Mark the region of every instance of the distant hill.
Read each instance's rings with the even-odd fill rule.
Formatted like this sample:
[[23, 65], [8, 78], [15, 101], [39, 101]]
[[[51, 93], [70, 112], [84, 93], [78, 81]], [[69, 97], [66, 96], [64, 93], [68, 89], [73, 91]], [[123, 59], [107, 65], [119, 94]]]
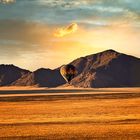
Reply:
[[65, 81], [61, 75], [60, 74], [59, 69], [56, 69], [54, 70], [41, 68], [31, 73], [29, 73], [25, 75], [11, 84], [11, 85], [20, 86], [31, 86], [35, 85], [41, 87], [56, 87], [65, 83]]
[[10, 85], [10, 84], [23, 76], [28, 73], [30, 73], [30, 71], [22, 69], [13, 65], [6, 65], [2, 64], [1, 66], [0, 64], [0, 86], [6, 86]]
[[[94, 54], [79, 58], [71, 62], [70, 64], [74, 65], [77, 69], [79, 73], [78, 74], [71, 82], [72, 85], [76, 87], [128, 87], [139, 87], [140, 85], [140, 59], [135, 57], [117, 52], [113, 50], [107, 50], [96, 54]], [[6, 77], [7, 77], [7, 81], [4, 85], [8, 84], [12, 85], [21, 86], [28, 86], [37, 85], [41, 87], [56, 87], [62, 85], [66, 83], [62, 76], [60, 74], [59, 69], [61, 68], [53, 69], [55, 70], [41, 68], [33, 72], [26, 71], [20, 75], [15, 77], [17, 78], [10, 78], [10, 77], [9, 73]], [[1, 71], [1, 66], [0, 69]]]

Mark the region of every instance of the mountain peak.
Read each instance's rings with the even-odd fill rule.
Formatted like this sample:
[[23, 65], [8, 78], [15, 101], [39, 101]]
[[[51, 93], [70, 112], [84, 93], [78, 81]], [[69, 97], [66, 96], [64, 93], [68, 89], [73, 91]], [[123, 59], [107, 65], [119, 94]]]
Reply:
[[34, 73], [41, 72], [42, 72], [45, 71], [43, 72], [47, 71], [51, 71], [51, 69], [47, 68], [40, 68], [36, 70], [35, 69]]
[[112, 55], [116, 54], [114, 55], [120, 55], [122, 53], [116, 52], [118, 51], [111, 49], [110, 49], [100, 52], [97, 53], [92, 55], [94, 55], [98, 54], [96, 55], [100, 54], [99, 55], [105, 54]]
[[118, 53], [118, 52], [112, 49], [108, 49], [108, 50], [103, 51], [106, 52], [111, 52]]

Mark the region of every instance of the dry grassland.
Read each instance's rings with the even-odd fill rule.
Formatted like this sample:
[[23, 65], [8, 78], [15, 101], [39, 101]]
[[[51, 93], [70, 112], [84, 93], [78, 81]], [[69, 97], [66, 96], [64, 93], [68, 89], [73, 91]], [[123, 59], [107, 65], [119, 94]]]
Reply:
[[[98, 139], [105, 140], [103, 139], [116, 140], [140, 140], [140, 89], [132, 89], [110, 89], [106, 90], [104, 89], [90, 90], [88, 91], [83, 89], [77, 90], [66, 89], [63, 91], [58, 89], [56, 94], [55, 90], [49, 89], [53, 92], [49, 92], [46, 88], [46, 93], [39, 91], [39, 93], [35, 93], [30, 90], [31, 94], [26, 93], [25, 95], [23, 94], [24, 90], [20, 91], [13, 91], [17, 94], [7, 92], [8, 94], [4, 91], [0, 90], [0, 139], [6, 140], [11, 139], [36, 139], [70, 139], [74, 140], [81, 139]], [[45, 94], [48, 92], [50, 94]]]

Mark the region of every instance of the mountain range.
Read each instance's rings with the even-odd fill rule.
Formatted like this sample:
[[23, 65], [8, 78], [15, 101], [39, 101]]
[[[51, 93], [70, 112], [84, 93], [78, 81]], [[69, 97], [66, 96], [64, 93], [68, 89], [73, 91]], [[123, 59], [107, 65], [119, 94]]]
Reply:
[[[107, 50], [102, 52], [90, 55], [83, 57], [81, 57], [68, 64], [70, 64], [74, 65], [78, 71], [78, 73], [76, 77], [72, 80], [70, 84], [76, 87], [92, 88], [109, 87], [139, 87], [140, 85], [140, 58], [136, 58], [136, 57], [117, 52], [113, 50]], [[35, 71], [31, 72], [31, 71], [19, 68], [13, 65], [6, 65], [2, 64], [1, 66], [0, 64], [0, 86], [33, 86], [35, 85], [41, 87], [55, 87], [60, 86], [66, 83], [59, 71], [60, 67], [53, 70], [44, 68], [41, 68]]]

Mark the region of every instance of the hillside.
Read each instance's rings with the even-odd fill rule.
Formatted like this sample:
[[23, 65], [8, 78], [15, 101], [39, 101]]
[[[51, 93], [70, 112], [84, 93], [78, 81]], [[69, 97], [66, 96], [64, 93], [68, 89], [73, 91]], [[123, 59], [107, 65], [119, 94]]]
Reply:
[[108, 50], [103, 52], [91, 55], [74, 60], [71, 64], [73, 64], [78, 69], [79, 73], [79, 75], [74, 79], [73, 79], [71, 83], [76, 86], [81, 87], [131, 87], [140, 86], [140, 59], [135, 57], [120, 53], [117, 52], [113, 50]]
[[0, 64], [0, 86], [5, 86], [9, 85], [13, 82], [25, 75], [25, 74], [30, 73], [30, 71], [23, 69], [20, 68], [13, 65], [6, 65], [2, 64], [1, 66]]
[[60, 74], [59, 69], [52, 70], [50, 69], [41, 68], [31, 73], [29, 73], [25, 75], [19, 79], [12, 83], [12, 85], [17, 86], [33, 86], [35, 85], [41, 87], [56, 87], [65, 83], [65, 81], [61, 75]]

